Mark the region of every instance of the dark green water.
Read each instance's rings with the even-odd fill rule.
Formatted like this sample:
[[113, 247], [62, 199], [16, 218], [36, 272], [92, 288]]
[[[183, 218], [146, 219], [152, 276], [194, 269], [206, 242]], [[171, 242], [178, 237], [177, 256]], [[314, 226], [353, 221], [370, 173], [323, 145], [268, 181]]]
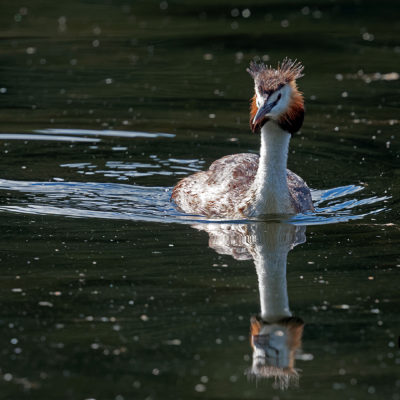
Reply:
[[[258, 399], [400, 399], [399, 238], [399, 176], [400, 36], [399, 7], [395, 1], [257, 1], [232, 3], [225, 1], [69, 1], [64, 4], [48, 1], [0, 1], [0, 267], [2, 272], [0, 326], [0, 399], [8, 399]], [[262, 56], [274, 65], [286, 55], [303, 61], [306, 75], [298, 83], [305, 95], [307, 111], [303, 129], [292, 139], [289, 166], [315, 189], [360, 187], [322, 204], [318, 215], [294, 221], [307, 225], [306, 241], [289, 252], [287, 262], [287, 287], [291, 312], [305, 321], [301, 350], [298, 354], [299, 385], [281, 392], [273, 380], [251, 380], [244, 374], [253, 361], [249, 339], [250, 317], [260, 312], [257, 276], [253, 262], [217, 253], [209, 244], [209, 234], [194, 228], [168, 204], [169, 189], [184, 175], [206, 168], [212, 161], [226, 154], [258, 150], [259, 138], [248, 129], [248, 100], [252, 95], [252, 81], [244, 69], [254, 56]]]

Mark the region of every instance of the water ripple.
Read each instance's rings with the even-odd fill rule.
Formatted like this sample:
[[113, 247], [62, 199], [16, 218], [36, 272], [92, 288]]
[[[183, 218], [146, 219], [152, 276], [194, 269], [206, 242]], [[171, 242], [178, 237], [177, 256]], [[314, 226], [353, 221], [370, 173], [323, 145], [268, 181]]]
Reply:
[[[13, 140], [36, 141], [46, 141], [69, 142], [83, 142], [96, 143], [101, 141], [101, 138], [85, 137], [86, 136], [108, 137], [127, 138], [171, 138], [175, 137], [175, 134], [165, 133], [154, 133], [134, 131], [102, 130], [74, 129], [40, 129], [38, 130], [34, 130], [33, 133], [0, 133], [0, 140]], [[117, 146], [112, 148], [115, 151], [119, 151], [126, 150], [126, 147]]]
[[69, 163], [59, 165], [62, 167], [76, 169], [79, 174], [91, 175], [98, 174], [108, 177], [113, 177], [125, 181], [131, 178], [145, 177], [158, 175], [161, 176], [177, 176], [200, 171], [205, 161], [194, 159], [189, 159], [191, 160], [170, 158], [166, 160], [161, 159], [154, 155], [150, 157], [150, 162], [134, 162], [112, 161], [107, 161], [102, 169], [97, 165], [88, 162], [80, 163]]
[[[197, 222], [238, 222], [243, 223], [255, 221], [244, 220], [238, 221], [216, 219], [210, 220], [200, 216], [189, 215], [178, 212], [170, 201], [171, 188], [161, 187], [149, 187], [115, 183], [75, 182], [51, 182], [17, 181], [0, 179], [0, 212], [9, 212], [26, 214], [51, 215], [80, 218], [99, 218], [121, 220], [188, 223]], [[361, 191], [364, 187], [351, 185], [325, 190], [313, 190], [313, 198], [316, 209], [315, 213], [300, 214], [290, 218], [277, 218], [298, 225], [313, 225], [334, 223], [363, 218], [368, 215], [380, 213], [386, 209], [385, 202], [390, 198], [377, 196], [358, 198], [353, 197]], [[9, 191], [22, 193], [26, 196], [11, 196]], [[7, 191], [7, 197], [3, 191]]]
[[35, 130], [35, 132], [47, 135], [76, 135], [99, 136], [109, 137], [130, 138], [158, 138], [160, 137], [171, 138], [175, 137], [175, 134], [165, 133], [154, 133], [135, 131], [104, 130], [73, 129], [66, 129], [43, 129]]
[[79, 137], [67, 136], [63, 136], [59, 135], [51, 136], [36, 134], [9, 133], [0, 133], [0, 140], [19, 140], [31, 141], [33, 140], [38, 141], [42, 141], [73, 142], [86, 142], [97, 143], [102, 139], [92, 138]]

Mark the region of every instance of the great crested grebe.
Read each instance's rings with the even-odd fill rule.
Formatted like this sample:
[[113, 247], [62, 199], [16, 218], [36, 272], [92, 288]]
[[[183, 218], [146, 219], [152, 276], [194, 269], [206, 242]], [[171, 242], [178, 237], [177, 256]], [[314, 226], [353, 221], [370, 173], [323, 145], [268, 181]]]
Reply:
[[254, 80], [255, 93], [251, 101], [250, 126], [253, 132], [261, 132], [261, 141], [260, 156], [249, 153], [236, 154], [223, 157], [212, 163], [208, 171], [199, 172], [183, 179], [174, 187], [171, 198], [182, 212], [208, 216], [241, 218], [271, 214], [294, 214], [314, 210], [309, 188], [301, 178], [286, 168], [289, 142], [292, 135], [301, 128], [304, 117], [304, 103], [302, 93], [297, 90], [296, 79], [302, 77], [303, 65], [286, 57], [275, 70], [260, 63], [252, 62], [247, 70]]

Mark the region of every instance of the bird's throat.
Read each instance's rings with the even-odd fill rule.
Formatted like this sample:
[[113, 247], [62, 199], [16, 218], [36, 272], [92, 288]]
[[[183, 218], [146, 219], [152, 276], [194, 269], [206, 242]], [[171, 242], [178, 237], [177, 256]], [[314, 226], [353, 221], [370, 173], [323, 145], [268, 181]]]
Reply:
[[291, 135], [283, 130], [273, 121], [269, 121], [261, 128], [261, 143], [259, 165], [255, 180], [253, 184], [256, 198], [253, 210], [253, 215], [274, 214], [290, 214], [294, 212], [290, 199], [289, 191], [287, 183], [287, 165], [288, 149]]

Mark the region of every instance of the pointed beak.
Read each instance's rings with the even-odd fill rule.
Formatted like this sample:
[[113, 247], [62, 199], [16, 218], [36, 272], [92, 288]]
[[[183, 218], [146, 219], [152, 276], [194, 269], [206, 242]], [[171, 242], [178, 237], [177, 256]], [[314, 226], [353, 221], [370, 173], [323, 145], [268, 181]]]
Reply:
[[261, 123], [263, 119], [271, 110], [275, 104], [273, 103], [268, 104], [267, 101], [267, 99], [266, 98], [263, 104], [258, 110], [252, 122], [256, 126]]

